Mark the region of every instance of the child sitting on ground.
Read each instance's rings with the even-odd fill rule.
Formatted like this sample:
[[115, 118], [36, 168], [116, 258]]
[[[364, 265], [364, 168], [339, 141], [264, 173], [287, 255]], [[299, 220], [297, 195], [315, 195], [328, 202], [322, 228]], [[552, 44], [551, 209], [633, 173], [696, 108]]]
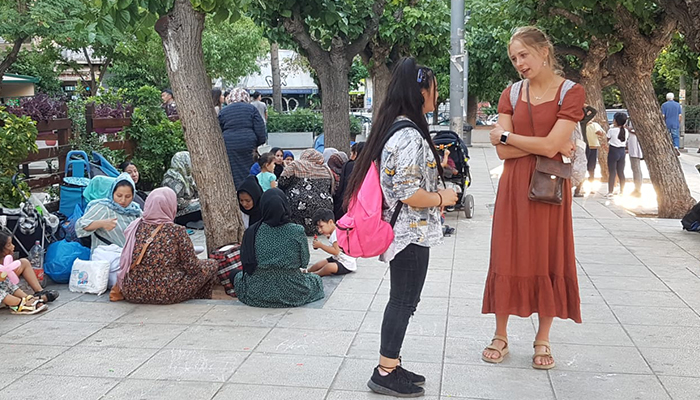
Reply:
[[320, 234], [324, 235], [328, 238], [330, 245], [325, 245], [315, 238], [313, 244], [313, 249], [321, 249], [330, 254], [332, 256], [316, 263], [305, 272], [315, 273], [320, 276], [337, 275], [342, 275], [356, 271], [356, 259], [345, 254], [339, 247], [336, 234], [336, 225], [334, 219], [334, 212], [328, 209], [320, 209], [313, 215], [313, 222], [317, 227]]
[[277, 178], [274, 173], [275, 167], [275, 154], [269, 152], [261, 155], [258, 161], [261, 171], [257, 176], [258, 181], [264, 192], [272, 188], [277, 188]]
[[[34, 292], [32, 303], [37, 300], [43, 303], [54, 302], [59, 296], [59, 292], [52, 290], [44, 290], [41, 285], [28, 259], [23, 258], [19, 260], [21, 264], [14, 272], [17, 276], [25, 279], [29, 286]], [[24, 299], [29, 296], [16, 285], [12, 284], [9, 279], [4, 279], [0, 284], [0, 301], [13, 309], [13, 313], [35, 313], [33, 312], [17, 312], [17, 307], [22, 308], [26, 310], [31, 308], [29, 304], [23, 307]], [[0, 263], [7, 255], [14, 256], [15, 248], [12, 240], [12, 236], [0, 230]], [[36, 312], [42, 311], [41, 305], [34, 304], [35, 308], [39, 308]]]

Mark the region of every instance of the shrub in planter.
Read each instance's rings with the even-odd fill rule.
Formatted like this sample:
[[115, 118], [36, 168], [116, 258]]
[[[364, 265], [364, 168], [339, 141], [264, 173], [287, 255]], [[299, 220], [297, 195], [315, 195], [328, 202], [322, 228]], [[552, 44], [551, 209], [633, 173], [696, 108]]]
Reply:
[[[268, 132], [313, 132], [315, 137], [323, 133], [323, 117], [321, 113], [306, 109], [298, 109], [288, 113], [277, 113], [271, 109], [268, 114], [267, 128]], [[362, 133], [362, 122], [358, 117], [350, 116], [350, 130], [351, 140]]]
[[144, 86], [136, 91], [132, 97], [136, 106], [132, 115], [132, 124], [125, 131], [136, 144], [135, 153], [132, 161], [140, 171], [140, 184], [145, 189], [160, 186], [165, 171], [169, 168], [172, 156], [179, 151], [187, 150], [180, 121], [171, 121], [163, 111], [160, 105], [160, 90], [150, 86]]
[[700, 106], [686, 106], [685, 119], [686, 127], [686, 132], [691, 133], [700, 133]]
[[29, 186], [25, 183], [21, 183], [17, 189], [11, 182], [11, 178], [17, 171], [17, 165], [27, 157], [30, 152], [34, 152], [38, 151], [36, 143], [37, 131], [34, 121], [27, 116], [20, 116], [7, 112], [4, 107], [0, 106], [0, 154], [3, 154], [0, 158], [0, 205], [10, 208], [16, 208], [24, 199], [23, 195], [29, 195]]
[[10, 107], [7, 111], [17, 116], [27, 116], [36, 122], [49, 121], [56, 119], [67, 118], [67, 117], [63, 101], [49, 96], [46, 94], [40, 93], [32, 97], [22, 98], [19, 106]]

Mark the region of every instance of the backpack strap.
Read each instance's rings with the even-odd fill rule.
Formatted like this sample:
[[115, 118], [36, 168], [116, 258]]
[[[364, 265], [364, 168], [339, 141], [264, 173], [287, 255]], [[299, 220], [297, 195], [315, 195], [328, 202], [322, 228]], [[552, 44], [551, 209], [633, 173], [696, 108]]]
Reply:
[[[393, 123], [381, 146], [383, 148], [391, 137], [393, 136], [393, 134], [405, 128], [409, 128], [410, 127], [419, 130], [418, 126], [410, 120], [401, 120]], [[391, 227], [393, 228], [403, 207], [403, 202], [397, 201], [396, 207], [392, 216], [390, 223]]]
[[566, 79], [562, 86], [560, 93], [560, 98], [558, 103], [559, 107], [561, 107], [563, 103], [564, 98], [568, 91], [576, 85], [576, 83], [570, 80]]
[[511, 85], [510, 95], [510, 99], [512, 110], [515, 111], [515, 108], [520, 95], [524, 80], [523, 80], [516, 82]]

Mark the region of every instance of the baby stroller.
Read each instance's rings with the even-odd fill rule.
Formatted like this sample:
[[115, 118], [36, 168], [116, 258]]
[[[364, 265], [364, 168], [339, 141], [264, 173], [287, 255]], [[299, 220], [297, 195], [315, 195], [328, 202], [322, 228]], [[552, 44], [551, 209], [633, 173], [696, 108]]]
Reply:
[[[25, 197], [24, 201], [19, 208], [0, 208], [0, 230], [4, 231], [12, 236], [13, 242], [19, 253], [20, 258], [27, 257], [30, 250], [37, 240], [45, 250], [50, 244], [60, 238], [55, 237], [60, 234], [60, 221], [58, 216], [51, 214], [39, 203], [29, 198]], [[12, 179], [13, 184], [17, 187], [17, 181], [18, 173]], [[36, 209], [41, 209], [41, 212]]]
[[466, 218], [472, 218], [474, 214], [474, 199], [472, 195], [464, 193], [471, 184], [471, 178], [470, 169], [468, 164], [469, 158], [469, 153], [468, 148], [458, 134], [453, 131], [446, 131], [433, 131], [433, 141], [440, 155], [444, 155], [445, 150], [449, 150], [449, 158], [453, 161], [454, 165], [447, 168], [443, 177], [445, 182], [455, 186], [458, 193], [458, 201], [456, 208], [464, 211]]

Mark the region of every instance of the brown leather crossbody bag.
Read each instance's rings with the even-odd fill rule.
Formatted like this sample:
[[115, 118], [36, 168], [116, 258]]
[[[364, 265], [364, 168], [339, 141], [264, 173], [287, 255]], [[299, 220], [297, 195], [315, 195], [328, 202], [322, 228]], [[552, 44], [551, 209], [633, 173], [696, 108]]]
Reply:
[[[572, 165], [564, 162], [542, 156], [536, 155], [536, 165], [530, 183], [528, 197], [531, 200], [556, 205], [561, 205], [563, 200], [562, 194], [564, 179], [571, 179], [572, 171]], [[534, 135], [534, 121], [530, 101], [529, 82], [526, 89], [528, 105], [528, 109], [532, 130]]]

